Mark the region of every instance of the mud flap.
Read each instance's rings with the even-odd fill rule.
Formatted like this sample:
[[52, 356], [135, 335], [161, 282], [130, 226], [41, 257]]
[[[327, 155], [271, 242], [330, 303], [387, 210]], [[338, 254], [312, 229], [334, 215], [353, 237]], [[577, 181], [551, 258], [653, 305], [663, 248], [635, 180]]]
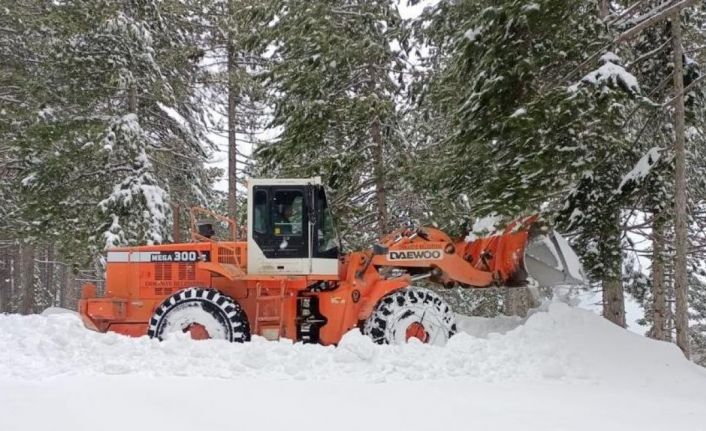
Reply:
[[579, 259], [564, 237], [554, 231], [547, 234], [543, 234], [531, 239], [526, 248], [524, 262], [527, 273], [541, 286], [548, 287], [563, 285], [582, 285], [586, 284]]

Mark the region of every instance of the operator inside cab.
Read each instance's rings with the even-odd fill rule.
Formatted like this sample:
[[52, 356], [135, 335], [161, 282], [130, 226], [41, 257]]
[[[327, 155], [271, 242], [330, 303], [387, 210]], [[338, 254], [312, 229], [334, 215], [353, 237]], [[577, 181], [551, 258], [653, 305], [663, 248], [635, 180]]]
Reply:
[[304, 198], [304, 192], [297, 190], [280, 190], [274, 192], [274, 198], [272, 210], [272, 221], [273, 219], [272, 231], [275, 237], [298, 237], [302, 236], [303, 230]]
[[281, 204], [279, 210], [276, 215], [274, 227], [276, 235], [283, 235], [281, 236], [291, 235], [293, 232], [291, 219], [292, 215], [292, 204]]
[[[263, 256], [267, 259], [311, 259], [309, 270], [322, 274], [338, 274], [339, 242], [336, 234], [332, 216], [327, 202], [324, 188], [320, 185], [302, 184], [285, 184], [281, 185], [266, 183], [252, 185], [252, 206], [249, 214], [252, 240], [253, 249], [247, 248], [253, 259], [248, 262], [255, 262]], [[326, 261], [322, 259], [331, 259], [337, 262]], [[259, 267], [256, 271], [264, 271]], [[261, 253], [255, 253], [258, 248]], [[300, 262], [295, 265], [305, 265]]]

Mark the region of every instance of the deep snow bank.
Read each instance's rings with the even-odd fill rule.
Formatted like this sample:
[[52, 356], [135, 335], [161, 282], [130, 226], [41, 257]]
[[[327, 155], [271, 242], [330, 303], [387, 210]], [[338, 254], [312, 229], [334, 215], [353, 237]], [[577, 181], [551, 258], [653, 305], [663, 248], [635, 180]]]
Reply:
[[686, 361], [675, 346], [653, 341], [620, 329], [592, 313], [557, 303], [525, 319], [510, 318], [494, 319], [460, 318], [459, 326], [466, 330], [452, 339], [444, 349], [414, 343], [403, 346], [376, 346], [357, 332], [348, 333], [338, 348], [258, 340], [241, 345], [215, 341], [194, 342], [180, 337], [160, 343], [146, 338], [132, 339], [114, 334], [99, 334], [85, 330], [75, 315], [50, 313], [46, 316], [0, 316], [0, 429], [10, 431], [69, 430], [114, 431], [153, 429], [188, 431], [204, 429], [307, 430], [445, 430], [624, 430], [704, 429], [706, 422], [706, 371]]
[[[706, 371], [686, 361], [674, 345], [656, 342], [620, 329], [594, 314], [553, 302], [545, 312], [536, 312], [523, 323], [516, 319], [461, 319], [459, 326], [469, 332], [475, 331], [475, 337], [466, 332], [459, 333], [443, 348], [411, 343], [404, 346], [378, 346], [357, 332], [348, 332], [338, 347], [271, 342], [256, 337], [252, 343], [232, 344], [220, 341], [194, 342], [184, 337], [174, 338], [161, 343], [144, 337], [136, 339], [113, 334], [101, 334], [85, 330], [75, 315], [51, 314], [47, 316], [0, 315], [0, 376], [27, 379], [45, 378], [66, 374], [136, 374], [154, 376], [195, 376], [224, 378], [245, 377], [274, 380], [321, 380], [381, 382], [385, 381], [461, 379], [486, 382], [551, 379], [556, 380], [607, 381], [639, 385], [647, 381], [667, 385], [677, 385], [681, 390], [706, 389]], [[508, 332], [492, 334], [493, 329]]]

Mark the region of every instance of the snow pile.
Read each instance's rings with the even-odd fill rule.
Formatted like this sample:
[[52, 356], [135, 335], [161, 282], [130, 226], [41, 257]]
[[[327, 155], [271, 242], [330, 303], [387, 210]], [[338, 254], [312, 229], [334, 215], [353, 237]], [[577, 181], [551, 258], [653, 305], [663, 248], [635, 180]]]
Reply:
[[524, 319], [512, 318], [487, 319], [459, 317], [460, 332], [444, 349], [414, 342], [403, 346], [378, 346], [356, 331], [347, 333], [337, 348], [268, 341], [259, 338], [243, 345], [214, 340], [194, 342], [180, 335], [161, 343], [147, 338], [133, 339], [114, 334], [99, 334], [86, 330], [73, 314], [51, 312], [46, 316], [0, 315], [0, 422], [3, 430], [22, 431], [56, 429], [117, 431], [127, 429], [167, 429], [174, 431], [205, 429], [309, 430], [334, 427], [340, 431], [391, 429], [419, 430], [440, 429], [548, 430], [701, 429], [706, 421], [706, 371], [686, 361], [674, 345], [652, 341], [621, 329], [594, 314], [556, 302]]
[[234, 344], [216, 340], [193, 342], [184, 335], [171, 338], [161, 343], [146, 337], [135, 339], [111, 333], [103, 334], [87, 331], [75, 316], [66, 313], [27, 317], [11, 315], [0, 316], [0, 376], [24, 379], [48, 378], [63, 375], [136, 374], [143, 376], [192, 376], [226, 378], [252, 378], [272, 380], [325, 380], [367, 382], [461, 379], [486, 382], [553, 379], [572, 381], [623, 381], [627, 384], [641, 384], [647, 375], [667, 385], [690, 380], [702, 388], [706, 387], [706, 372], [686, 361], [674, 345], [652, 341], [617, 328], [594, 314], [559, 303], [552, 303], [545, 312], [536, 312], [524, 322], [507, 318], [488, 321], [508, 331], [504, 334], [494, 334], [492, 328], [473, 333], [478, 320], [461, 320], [459, 327], [466, 330], [453, 337], [445, 348], [433, 347], [413, 342], [403, 346], [378, 346], [357, 331], [347, 333], [338, 347], [296, 344], [287, 341], [269, 342], [256, 336], [252, 343]]
[[505, 316], [501, 315], [493, 318], [489, 318], [474, 316], [466, 316], [458, 314], [456, 316], [458, 330], [477, 338], [487, 338], [494, 334], [504, 334], [520, 326], [525, 323], [527, 319], [517, 316]]
[[78, 320], [79, 316], [78, 312], [64, 308], [60, 307], [48, 307], [41, 312], [41, 316], [62, 315], [66, 315], [75, 316]]

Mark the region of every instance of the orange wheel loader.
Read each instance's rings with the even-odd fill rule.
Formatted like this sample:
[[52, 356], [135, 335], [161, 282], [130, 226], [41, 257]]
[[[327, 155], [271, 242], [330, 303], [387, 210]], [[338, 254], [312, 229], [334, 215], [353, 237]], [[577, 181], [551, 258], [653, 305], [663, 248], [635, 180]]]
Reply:
[[[540, 285], [581, 284], [582, 280], [576, 256], [563, 238], [554, 232], [538, 229], [534, 216], [516, 221], [502, 233], [471, 241], [453, 239], [437, 228], [397, 229], [366, 251], [342, 253], [320, 177], [307, 179], [251, 179], [248, 183], [247, 240], [237, 240], [235, 222], [201, 209], [192, 209], [192, 242], [109, 249], [106, 258], [106, 289], [103, 297], [96, 297], [95, 285], [84, 286], [79, 306], [82, 319], [87, 327], [101, 332], [112, 331], [131, 336], [147, 335], [161, 340], [173, 333], [186, 334], [194, 339], [223, 339], [236, 342], [247, 341], [254, 334], [272, 340], [282, 338], [311, 343], [336, 344], [347, 331], [357, 327], [378, 343], [401, 344], [412, 338], [431, 344], [444, 344], [456, 329], [451, 307], [434, 291], [414, 284], [423, 279], [446, 287], [457, 286], [479, 288], [499, 285], [524, 286], [531, 277]], [[199, 223], [203, 216], [229, 225], [231, 239], [216, 239], [213, 223]]]

